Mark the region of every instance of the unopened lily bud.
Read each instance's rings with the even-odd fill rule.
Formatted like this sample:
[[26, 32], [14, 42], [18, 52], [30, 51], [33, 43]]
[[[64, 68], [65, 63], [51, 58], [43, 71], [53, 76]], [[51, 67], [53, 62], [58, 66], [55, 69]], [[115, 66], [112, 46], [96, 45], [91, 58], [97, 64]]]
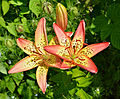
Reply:
[[44, 12], [48, 14], [51, 14], [53, 12], [53, 8], [51, 3], [49, 2], [44, 2], [43, 7]]
[[14, 45], [14, 41], [11, 39], [6, 39], [5, 41], [5, 45], [8, 47], [12, 47]]
[[20, 24], [16, 26], [16, 31], [19, 33], [23, 32], [24, 30], [23, 26], [24, 25]]
[[58, 3], [56, 7], [56, 23], [64, 30], [66, 30], [67, 26], [67, 10], [66, 9], [62, 4]]

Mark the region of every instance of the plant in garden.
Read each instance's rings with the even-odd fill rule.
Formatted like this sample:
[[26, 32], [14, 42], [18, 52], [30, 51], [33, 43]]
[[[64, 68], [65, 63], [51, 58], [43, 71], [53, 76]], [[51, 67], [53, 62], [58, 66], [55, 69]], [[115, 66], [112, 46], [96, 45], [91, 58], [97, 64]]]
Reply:
[[[49, 66], [52, 67], [60, 68], [61, 62], [61, 60], [57, 57], [46, 52], [43, 48], [44, 46], [48, 45], [46, 30], [46, 25], [45, 27], [46, 22], [45, 18], [41, 18], [38, 24], [35, 34], [35, 44], [31, 41], [21, 38], [18, 38], [17, 41], [18, 46], [26, 53], [30, 55], [24, 58], [16, 64], [15, 65], [13, 68], [8, 71], [8, 73], [16, 73], [29, 70], [38, 66], [36, 73], [37, 82], [43, 93], [45, 93], [46, 89], [46, 78]], [[51, 42], [54, 42], [52, 41], [48, 44], [51, 45]]]
[[77, 65], [93, 73], [97, 73], [97, 71], [98, 71], [96, 66], [92, 60], [90, 58], [97, 54], [99, 52], [103, 50], [109, 46], [109, 42], [98, 43], [96, 44], [89, 45], [83, 48], [85, 39], [85, 24], [84, 20], [81, 20], [79, 25], [76, 31], [72, 41], [71, 41], [70, 37], [68, 37], [60, 27], [55, 23], [53, 25], [54, 30], [56, 34], [60, 45], [55, 45], [45, 46], [44, 49], [48, 52], [52, 54], [56, 55], [63, 59], [64, 59], [63, 64], [62, 62], [61, 68], [69, 68], [73, 67]]

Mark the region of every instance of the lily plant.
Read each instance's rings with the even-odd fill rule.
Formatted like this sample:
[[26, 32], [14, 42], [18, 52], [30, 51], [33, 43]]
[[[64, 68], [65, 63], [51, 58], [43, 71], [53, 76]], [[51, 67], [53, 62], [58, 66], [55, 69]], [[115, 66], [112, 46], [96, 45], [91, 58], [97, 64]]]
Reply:
[[67, 36], [61, 28], [55, 23], [53, 23], [53, 27], [57, 37], [58, 41], [60, 45], [55, 45], [45, 46], [44, 48], [46, 51], [63, 59], [63, 64], [62, 62], [61, 68], [66, 69], [73, 67], [77, 65], [80, 67], [93, 73], [97, 73], [98, 71], [97, 67], [96, 66], [92, 60], [90, 58], [92, 57], [109, 46], [110, 43], [108, 42], [99, 43], [95, 44], [87, 45], [89, 46], [84, 47], [85, 43], [84, 44], [85, 38], [85, 24], [84, 20], [81, 20], [79, 25], [72, 40], [71, 39], [71, 38]]
[[[46, 89], [46, 82], [48, 69], [49, 67], [53, 67], [60, 68], [61, 64], [61, 62], [60, 58], [48, 53], [44, 50], [44, 46], [47, 46], [48, 44], [47, 36], [46, 31], [46, 22], [45, 18], [41, 18], [38, 24], [35, 34], [35, 45], [33, 42], [22, 38], [18, 38], [17, 41], [18, 46], [27, 54], [30, 55], [24, 58], [20, 61], [14, 65], [15, 66], [11, 68], [8, 72], [9, 73], [16, 73], [26, 71], [32, 69], [36, 67], [38, 67], [36, 72], [36, 76], [37, 82], [43, 93], [45, 93]], [[52, 39], [49, 44], [50, 45], [54, 43], [54, 42]]]
[[[56, 7], [56, 22], [59, 27], [61, 27], [61, 28], [67, 36], [71, 37], [73, 34], [73, 32], [65, 32], [65, 31], [67, 28], [67, 24], [68, 20], [67, 15], [67, 11], [65, 7], [63, 7], [65, 6], [60, 3], [58, 3]], [[51, 45], [59, 45], [59, 43], [57, 37], [56, 36], [52, 38], [53, 44]]]

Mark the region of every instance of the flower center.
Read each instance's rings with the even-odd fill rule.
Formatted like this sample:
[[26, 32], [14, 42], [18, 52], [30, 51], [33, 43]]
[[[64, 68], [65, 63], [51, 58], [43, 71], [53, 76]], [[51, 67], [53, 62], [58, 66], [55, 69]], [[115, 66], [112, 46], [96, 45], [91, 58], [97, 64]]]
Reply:
[[46, 60], [49, 59], [49, 55], [41, 55], [44, 57], [42, 58]]
[[76, 58], [76, 55], [72, 54], [74, 55], [71, 55], [73, 60]]

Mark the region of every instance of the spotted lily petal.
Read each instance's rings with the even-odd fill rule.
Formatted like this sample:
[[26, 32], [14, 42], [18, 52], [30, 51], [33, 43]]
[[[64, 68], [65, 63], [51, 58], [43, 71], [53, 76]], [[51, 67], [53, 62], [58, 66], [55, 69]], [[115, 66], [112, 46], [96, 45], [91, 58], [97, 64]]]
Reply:
[[43, 64], [39, 66], [38, 67], [36, 72], [36, 76], [37, 82], [43, 93], [45, 94], [46, 89], [46, 85], [47, 81], [46, 83], [47, 77], [48, 68], [45, 64]]
[[48, 43], [46, 31], [46, 24], [45, 26], [46, 22], [45, 18], [41, 18], [38, 24], [37, 28], [35, 32], [35, 44], [37, 48], [39, 53], [41, 54], [45, 54], [45, 52], [43, 48], [44, 46], [48, 45]]
[[68, 61], [64, 60], [60, 68], [63, 69], [68, 69], [73, 67], [76, 66], [72, 61]]
[[62, 63], [61, 59], [58, 57], [54, 55], [50, 54], [49, 55], [49, 59], [48, 59], [44, 61], [47, 66], [53, 67], [60, 68], [60, 67]]
[[45, 46], [44, 48], [47, 52], [57, 56], [68, 61], [72, 60], [71, 59], [70, 55], [69, 57], [69, 52], [66, 48], [65, 46], [57, 45], [52, 45], [48, 46]]
[[74, 53], [77, 54], [78, 52], [83, 46], [85, 38], [85, 23], [83, 19], [81, 22], [80, 20], [80, 23], [76, 31], [73, 39], [71, 43], [73, 50], [74, 48]]
[[35, 55], [39, 53], [37, 52], [33, 43], [33, 42], [22, 38], [18, 38], [17, 40], [17, 44], [26, 54], [31, 55], [35, 54]]
[[85, 55], [90, 58], [92, 57], [101, 51], [108, 47], [110, 43], [108, 42], [104, 42], [102, 43], [92, 44], [87, 46], [80, 51], [78, 55], [81, 54], [81, 55]]
[[60, 45], [68, 47], [70, 46], [70, 39], [59, 26], [55, 23], [53, 23], [53, 27], [57, 37]]
[[63, 32], [69, 37], [71, 37], [73, 34], [73, 32]]
[[90, 71], [88, 72], [97, 73], [97, 71], [98, 71], [96, 66], [92, 60], [86, 56], [84, 55], [80, 55], [80, 56], [74, 59], [74, 61], [76, 64], [77, 65], [84, 69]]
[[15, 66], [11, 68], [8, 72], [9, 73], [16, 73], [29, 70], [38, 66], [42, 61], [41, 57], [36, 56], [35, 54], [35, 56], [31, 55], [33, 56], [28, 56], [24, 58], [20, 61], [14, 65]]
[[[49, 44], [50, 45], [59, 45], [59, 43], [57, 37], [56, 36], [52, 38]], [[73, 34], [73, 32], [63, 32], [69, 37], [71, 37]]]

